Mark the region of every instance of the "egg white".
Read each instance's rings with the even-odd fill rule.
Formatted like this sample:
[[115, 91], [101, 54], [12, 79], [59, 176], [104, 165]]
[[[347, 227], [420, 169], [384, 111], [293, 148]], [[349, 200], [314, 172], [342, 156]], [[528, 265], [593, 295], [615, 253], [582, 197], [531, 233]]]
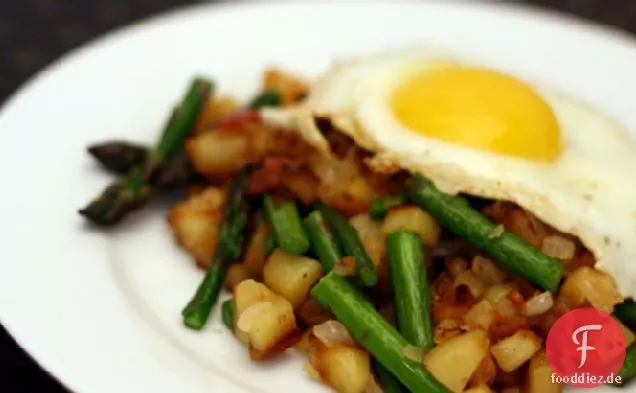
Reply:
[[631, 181], [630, 173], [636, 166], [636, 145], [615, 122], [587, 105], [540, 84], [533, 84], [534, 88], [552, 108], [558, 120], [564, 141], [564, 150], [554, 162], [544, 163], [483, 151], [426, 137], [407, 128], [393, 115], [389, 101], [393, 90], [415, 73], [452, 64], [457, 61], [431, 56], [428, 52], [412, 50], [357, 59], [340, 64], [315, 82], [306, 101], [298, 107], [285, 110], [271, 109], [263, 111], [263, 118], [267, 122], [297, 130], [310, 143], [327, 154], [329, 147], [312, 120], [317, 116], [329, 117], [338, 128], [353, 139], [357, 145], [377, 154], [370, 164], [378, 171], [389, 170], [397, 167], [427, 176], [442, 190], [450, 194], [463, 193], [517, 203], [560, 231], [577, 236], [597, 259], [597, 267], [613, 276], [622, 295], [636, 298], [636, 182]]

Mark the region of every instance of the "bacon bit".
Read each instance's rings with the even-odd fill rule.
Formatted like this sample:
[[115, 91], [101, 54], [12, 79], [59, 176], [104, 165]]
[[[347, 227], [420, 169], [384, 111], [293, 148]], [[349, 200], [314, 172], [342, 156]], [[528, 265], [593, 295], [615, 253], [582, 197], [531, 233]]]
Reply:
[[231, 132], [240, 130], [248, 124], [251, 123], [255, 123], [260, 121], [260, 114], [256, 111], [250, 109], [246, 109], [234, 114], [228, 116], [218, 121], [215, 127], [217, 130], [225, 132]]
[[578, 266], [581, 267], [585, 266], [589, 267], [593, 267], [596, 263], [596, 259], [593, 254], [588, 251], [583, 251], [578, 257]]
[[528, 323], [526, 319], [522, 317], [516, 316], [510, 317], [505, 319], [501, 318], [492, 325], [490, 329], [490, 336], [493, 343], [510, 336], [520, 329], [528, 328]]
[[278, 188], [282, 187], [282, 173], [280, 172], [270, 171], [265, 168], [260, 168], [255, 170], [251, 173], [247, 191], [248, 195], [259, 195]]
[[507, 297], [512, 303], [516, 308], [521, 308], [525, 304], [525, 300], [521, 293], [515, 289], [514, 289], [508, 293]]

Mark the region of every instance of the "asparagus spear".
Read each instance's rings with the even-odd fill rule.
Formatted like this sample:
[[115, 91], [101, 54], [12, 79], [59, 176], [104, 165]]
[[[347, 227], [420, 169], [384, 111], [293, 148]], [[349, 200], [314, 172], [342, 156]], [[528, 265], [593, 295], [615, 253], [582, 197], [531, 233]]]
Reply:
[[632, 300], [626, 300], [625, 302], [620, 304], [616, 306], [614, 310], [614, 314], [617, 318], [631, 329], [636, 328], [636, 303]]
[[217, 246], [205, 276], [194, 296], [182, 312], [184, 323], [187, 327], [197, 330], [201, 329], [207, 320], [214, 305], [218, 298], [229, 264], [240, 257], [244, 241], [244, 231], [247, 227], [249, 206], [245, 192], [249, 179], [250, 167], [245, 167], [232, 181], [230, 185], [223, 219], [220, 226]]
[[617, 374], [622, 377], [621, 386], [631, 379], [636, 376], [636, 343], [632, 343], [627, 349], [625, 359], [623, 364]]
[[409, 393], [400, 382], [396, 377], [375, 359], [374, 358], [372, 364], [376, 375], [380, 381], [381, 385], [383, 389], [384, 393]]
[[149, 153], [148, 148], [136, 144], [117, 140], [92, 145], [88, 147], [88, 153], [96, 159], [102, 166], [116, 174], [121, 175], [125, 175], [134, 167], [143, 163], [146, 159]]
[[79, 211], [82, 215], [96, 224], [105, 225], [112, 225], [117, 223], [129, 213], [145, 204], [149, 198], [151, 193], [150, 179], [155, 177], [162, 164], [171, 160], [191, 131], [202, 106], [206, 101], [213, 86], [211, 82], [197, 77], [191, 84], [186, 95], [166, 126], [156, 147], [146, 158], [144, 163], [137, 165], [131, 169], [127, 176], [116, 181], [107, 187], [101, 195], [95, 199], [86, 207]]
[[379, 219], [383, 218], [388, 212], [391, 208], [404, 204], [406, 199], [403, 195], [396, 195], [398, 196], [379, 197], [372, 200], [369, 211], [370, 216], [375, 219]]
[[361, 279], [364, 285], [370, 287], [376, 285], [378, 278], [378, 273], [371, 259], [367, 253], [356, 230], [351, 225], [344, 217], [334, 210], [324, 205], [319, 205], [320, 210], [329, 224], [344, 252], [348, 256], [354, 256], [357, 268], [357, 273]]
[[400, 332], [411, 345], [427, 349], [434, 347], [433, 334], [433, 324], [431, 318], [431, 298], [424, 259], [424, 251], [419, 237], [415, 232], [405, 231], [396, 231], [387, 236], [387, 245], [390, 273], [393, 286], [398, 326]]
[[327, 227], [323, 216], [320, 211], [312, 211], [304, 220], [304, 224], [312, 246], [313, 250], [318, 257], [326, 272], [330, 272], [342, 256], [341, 252], [330, 231]]
[[445, 194], [440, 191], [427, 179], [419, 175], [414, 175], [407, 182], [408, 198], [431, 214], [439, 223], [456, 233], [477, 248], [493, 256], [503, 268], [551, 292], [555, 292], [564, 272], [564, 266], [557, 260], [542, 253], [513, 234], [506, 231], [496, 237], [491, 235], [496, 232], [496, 225], [481, 214], [459, 199]]
[[228, 299], [222, 303], [222, 320], [228, 329], [233, 330], [234, 308], [234, 303], [233, 299]]
[[311, 291], [311, 295], [324, 307], [330, 310], [334, 316], [350, 330], [356, 340], [374, 356], [379, 362], [402, 382], [411, 392], [443, 393], [449, 391], [427, 371], [423, 365], [406, 357], [402, 352], [409, 344], [375, 309], [347, 280], [331, 272], [320, 280]]
[[296, 204], [292, 201], [285, 202], [277, 205], [270, 195], [264, 195], [264, 202], [265, 210], [271, 228], [275, 236], [276, 241], [282, 250], [288, 253], [302, 255], [309, 249], [309, 240], [307, 236], [300, 220]]

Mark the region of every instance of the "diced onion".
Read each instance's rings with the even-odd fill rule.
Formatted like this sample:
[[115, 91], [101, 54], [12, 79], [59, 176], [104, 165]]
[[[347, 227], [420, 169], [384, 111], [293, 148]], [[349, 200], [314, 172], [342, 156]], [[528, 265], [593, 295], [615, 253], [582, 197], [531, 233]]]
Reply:
[[326, 347], [330, 348], [339, 344], [348, 346], [355, 347], [356, 343], [346, 327], [341, 323], [334, 320], [330, 320], [319, 325], [315, 325], [312, 330], [315, 337], [323, 343]]
[[553, 307], [554, 303], [553, 297], [550, 292], [547, 291], [542, 293], [527, 300], [524, 305], [523, 310], [523, 314], [528, 317], [533, 316], [537, 316], [545, 313]]
[[573, 258], [575, 254], [576, 250], [576, 244], [572, 240], [556, 235], [551, 235], [544, 238], [541, 247], [541, 251], [546, 254], [555, 258], [562, 260], [568, 260]]

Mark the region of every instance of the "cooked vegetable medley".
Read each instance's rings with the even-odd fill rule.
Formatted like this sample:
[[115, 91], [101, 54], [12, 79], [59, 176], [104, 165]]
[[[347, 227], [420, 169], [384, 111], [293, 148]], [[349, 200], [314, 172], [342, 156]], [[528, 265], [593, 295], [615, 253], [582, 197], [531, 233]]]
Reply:
[[[301, 80], [272, 69], [265, 74], [262, 92], [242, 108], [229, 98], [214, 95], [213, 83], [203, 78], [195, 79], [173, 112], [154, 149], [117, 140], [90, 146], [89, 153], [118, 178], [79, 213], [97, 225], [113, 226], [155, 197], [160, 198], [167, 190], [184, 189], [188, 197], [171, 208], [167, 220], [176, 241], [206, 274], [182, 313], [184, 326], [202, 330], [215, 306], [221, 308], [223, 322], [247, 349], [253, 361], [265, 361], [286, 350], [297, 350], [307, 355], [307, 375], [341, 393], [471, 392], [475, 393], [523, 391], [529, 393], [559, 393], [563, 387], [553, 383], [544, 345], [550, 327], [559, 316], [575, 308], [594, 307], [614, 315], [622, 321], [629, 350], [620, 374], [626, 379], [636, 376], [636, 347], [631, 329], [636, 328], [636, 305], [618, 294], [613, 278], [594, 267], [595, 259], [577, 238], [559, 232], [514, 203], [443, 194], [429, 179], [402, 171], [377, 173], [366, 164], [373, 154], [357, 146], [326, 118], [314, 119], [329, 143], [330, 154], [318, 151], [294, 133], [263, 124], [258, 113], [263, 106], [288, 106], [302, 100], [309, 90]], [[231, 299], [217, 305], [223, 287], [232, 293]]]

